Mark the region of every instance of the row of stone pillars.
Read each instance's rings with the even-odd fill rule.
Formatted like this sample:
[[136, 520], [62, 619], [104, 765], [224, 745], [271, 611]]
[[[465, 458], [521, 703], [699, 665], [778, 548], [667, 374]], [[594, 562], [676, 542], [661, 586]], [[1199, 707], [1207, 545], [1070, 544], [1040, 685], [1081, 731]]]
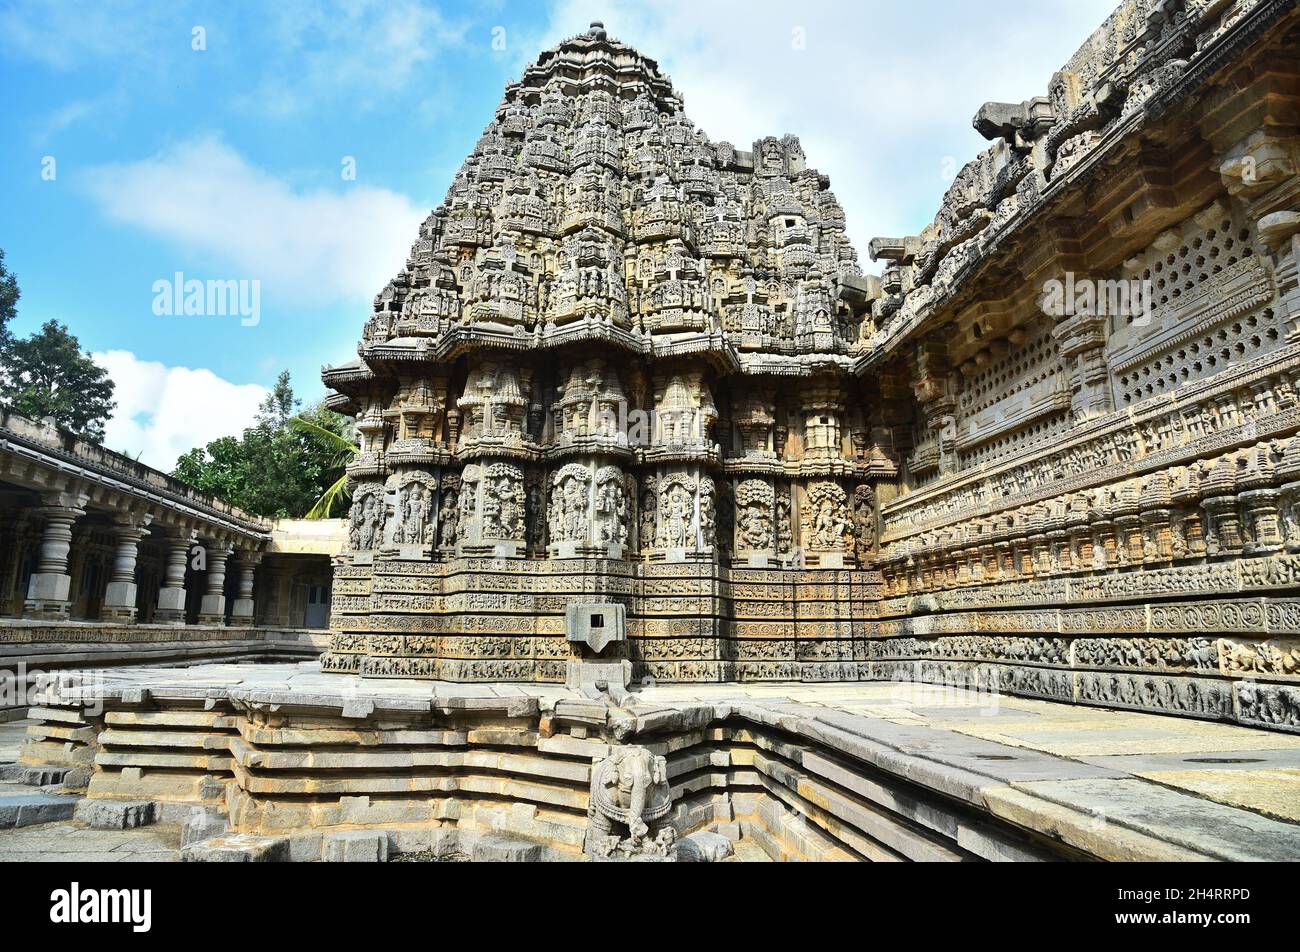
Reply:
[[[154, 621], [165, 624], [185, 624], [187, 600], [186, 577], [191, 552], [202, 544], [206, 577], [197, 621], [208, 626], [225, 624], [226, 611], [225, 583], [229, 558], [236, 549], [226, 541], [199, 541], [197, 530], [182, 531], [166, 538], [167, 551], [164, 578], [159, 591]], [[28, 586], [24, 615], [37, 618], [66, 619], [70, 615], [72, 578], [69, 572], [69, 558], [75, 522], [86, 514], [84, 498], [61, 496], [40, 509], [45, 521], [36, 567]], [[100, 615], [103, 620], [128, 623], [136, 621], [138, 600], [137, 565], [140, 542], [148, 531], [153, 516], [135, 512], [118, 514], [114, 520], [117, 548]], [[231, 623], [238, 625], [254, 623], [254, 575], [263, 553], [241, 548], [237, 566], [239, 573], [237, 595], [232, 606]]]

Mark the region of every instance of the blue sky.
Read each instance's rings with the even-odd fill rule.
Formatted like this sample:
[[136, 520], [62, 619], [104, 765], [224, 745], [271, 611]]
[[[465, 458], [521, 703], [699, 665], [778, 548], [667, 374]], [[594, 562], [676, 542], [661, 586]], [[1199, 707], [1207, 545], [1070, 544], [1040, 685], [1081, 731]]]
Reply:
[[[288, 367], [303, 398], [320, 397], [320, 365], [350, 360], [372, 297], [401, 265], [422, 217], [441, 200], [455, 171], [492, 115], [503, 89], [540, 50], [602, 18], [611, 33], [659, 60], [684, 95], [688, 114], [713, 137], [746, 148], [760, 134], [800, 134], [811, 164], [830, 175], [861, 257], [872, 235], [914, 233], [931, 219], [952, 174], [984, 145], [968, 122], [984, 100], [1018, 101], [1044, 93], [1050, 76], [1109, 14], [1112, 0], [934, 0], [928, 3], [657, 0], [514, 2], [165, 2], [115, 0], [86, 4], [0, 0], [0, 246], [23, 291], [15, 331], [24, 334], [51, 317], [64, 321], [114, 374], [120, 406], [108, 429], [108, 445], [166, 469], [188, 447], [243, 428], [278, 370]], [[188, 279], [259, 281], [260, 322], [247, 327], [235, 316], [161, 316], [154, 313], [154, 283], [180, 272]], [[356, 178], [341, 174], [351, 159]]]

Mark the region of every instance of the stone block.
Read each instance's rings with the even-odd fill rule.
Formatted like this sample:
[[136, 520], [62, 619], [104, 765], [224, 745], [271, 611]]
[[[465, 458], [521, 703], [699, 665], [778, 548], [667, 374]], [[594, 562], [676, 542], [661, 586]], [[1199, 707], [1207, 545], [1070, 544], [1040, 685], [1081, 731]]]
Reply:
[[458, 829], [448, 827], [433, 829], [431, 837], [431, 851], [441, 859], [449, 859], [465, 855], [465, 850], [461, 833]]
[[471, 857], [473, 862], [543, 862], [543, 847], [539, 844], [524, 840], [497, 834], [481, 836], [472, 847]]
[[81, 799], [77, 804], [74, 814], [75, 819], [97, 829], [112, 829], [117, 830], [132, 829], [155, 823], [159, 815], [158, 804], [154, 801], [124, 801], [93, 799]]
[[69, 768], [46, 766], [32, 766], [24, 764], [9, 763], [0, 765], [0, 783], [9, 783], [40, 787], [63, 783], [67, 775], [71, 772]]
[[609, 661], [571, 660], [566, 664], [566, 687], [594, 700], [601, 699], [606, 696], [621, 705], [628, 697], [627, 689], [632, 677], [632, 663], [626, 659]]
[[740, 839], [742, 835], [740, 824], [734, 821], [730, 822], [719, 824], [714, 828], [718, 834], [730, 840], [735, 841]]
[[22, 827], [71, 819], [78, 802], [76, 798], [40, 793], [27, 795], [0, 797], [0, 829]]
[[228, 831], [229, 825], [227, 818], [216, 811], [195, 807], [181, 823], [181, 844], [183, 848], [223, 835]]
[[734, 855], [734, 847], [731, 840], [719, 833], [703, 831], [682, 838], [678, 843], [678, 862], [719, 862]]
[[87, 790], [91, 777], [92, 771], [87, 768], [73, 768], [68, 769], [59, 783], [63, 789], [70, 791], [83, 792]]
[[426, 828], [421, 829], [400, 829], [392, 831], [388, 834], [388, 849], [390, 855], [409, 853], [421, 853], [433, 851], [434, 843], [434, 834], [440, 831]]
[[129, 623], [134, 621], [136, 617], [137, 585], [133, 582], [111, 582], [107, 585], [100, 613], [102, 619]]
[[389, 834], [385, 831], [347, 831], [324, 835], [322, 857], [325, 862], [369, 863], [380, 862], [387, 862], [389, 849]]
[[71, 578], [68, 574], [54, 573], [33, 573], [30, 578], [27, 596], [27, 610], [45, 614], [66, 615], [71, 584]]
[[290, 862], [290, 841], [288, 837], [274, 837], [245, 834], [225, 834], [182, 848], [181, 857], [183, 862], [210, 862], [233, 863], [268, 862]]
[[308, 833], [298, 833], [290, 835], [290, 862], [319, 862], [322, 858], [325, 837], [319, 833], [306, 832]]

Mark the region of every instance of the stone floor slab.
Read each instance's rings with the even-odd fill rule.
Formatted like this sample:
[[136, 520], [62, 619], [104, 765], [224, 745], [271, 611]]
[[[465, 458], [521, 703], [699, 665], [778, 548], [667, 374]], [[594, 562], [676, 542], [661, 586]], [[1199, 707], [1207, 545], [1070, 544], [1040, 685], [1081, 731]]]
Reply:
[[1295, 861], [1300, 858], [1300, 825], [1283, 822], [1196, 796], [1134, 778], [1124, 779], [1045, 781], [1017, 784], [1013, 788], [1043, 800], [1096, 818], [1101, 836], [1114, 824], [1214, 859], [1229, 861]]

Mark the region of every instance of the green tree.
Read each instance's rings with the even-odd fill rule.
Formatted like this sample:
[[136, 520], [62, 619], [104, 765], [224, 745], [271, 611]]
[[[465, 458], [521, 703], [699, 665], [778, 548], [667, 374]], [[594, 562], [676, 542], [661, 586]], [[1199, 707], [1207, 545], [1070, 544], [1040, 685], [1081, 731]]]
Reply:
[[6, 347], [10, 339], [9, 323], [16, 317], [18, 301], [20, 297], [20, 291], [15, 276], [8, 271], [4, 263], [4, 251], [0, 248], [0, 352]]
[[352, 448], [347, 419], [318, 405], [295, 417], [299, 405], [287, 371], [280, 374], [274, 387], [258, 409], [255, 421], [239, 438], [224, 437], [180, 456], [172, 475], [200, 490], [217, 495], [253, 514], [276, 518], [328, 515], [346, 495], [338, 486], [346, 460], [341, 446]]
[[[11, 405], [20, 413], [36, 419], [51, 417], [60, 425], [93, 442], [101, 442], [104, 437], [104, 425], [116, 405], [113, 399], [114, 387], [105, 370], [94, 362], [64, 324], [51, 319], [27, 339], [8, 339], [0, 353], [0, 398]], [[13, 300], [17, 300], [17, 291], [14, 287]]]

